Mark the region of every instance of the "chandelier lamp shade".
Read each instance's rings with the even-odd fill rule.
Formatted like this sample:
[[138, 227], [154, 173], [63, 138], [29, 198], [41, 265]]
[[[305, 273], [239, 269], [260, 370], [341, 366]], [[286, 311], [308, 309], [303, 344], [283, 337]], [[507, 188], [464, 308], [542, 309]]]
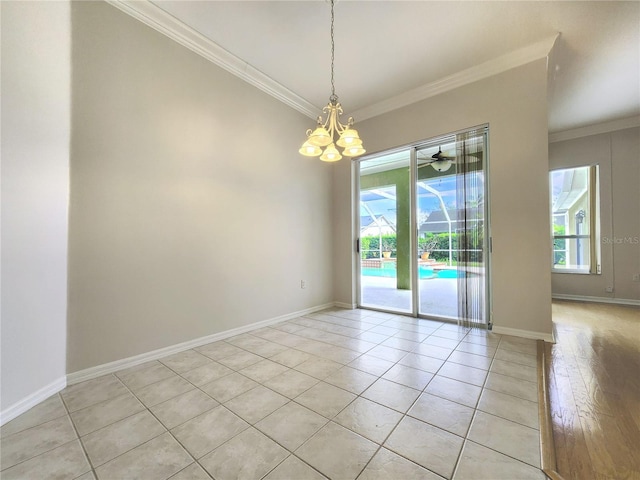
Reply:
[[[317, 119], [316, 129], [307, 129], [307, 139], [298, 152], [305, 156], [314, 157], [319, 156], [321, 161], [332, 162], [340, 160], [342, 156], [355, 157], [366, 153], [357, 131], [353, 128], [354, 120], [350, 116], [345, 126], [340, 121], [340, 117], [343, 113], [342, 107], [335, 92], [334, 75], [334, 53], [335, 49], [334, 34], [334, 0], [331, 0], [331, 79], [332, 93], [329, 99], [329, 103], [322, 109], [326, 116], [324, 122], [321, 114]], [[338, 147], [342, 148], [342, 154], [338, 151]]]

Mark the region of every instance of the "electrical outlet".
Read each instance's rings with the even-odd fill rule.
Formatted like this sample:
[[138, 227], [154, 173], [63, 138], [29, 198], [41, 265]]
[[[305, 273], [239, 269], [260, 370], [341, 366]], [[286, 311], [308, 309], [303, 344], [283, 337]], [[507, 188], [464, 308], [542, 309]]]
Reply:
[[305, 289], [306, 287], [306, 282], [305, 280], [301, 280], [300, 283], [300, 287], [301, 289]]
[[640, 282], [640, 274], [634, 274], [632, 278], [632, 281], [636, 282]]
[[614, 290], [613, 286], [608, 286], [605, 288], [605, 292], [608, 293], [613, 293], [613, 289]]

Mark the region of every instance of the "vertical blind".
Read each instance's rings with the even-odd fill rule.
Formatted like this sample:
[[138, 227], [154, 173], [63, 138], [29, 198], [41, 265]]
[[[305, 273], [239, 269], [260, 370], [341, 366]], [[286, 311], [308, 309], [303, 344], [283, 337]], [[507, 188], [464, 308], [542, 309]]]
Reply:
[[484, 198], [485, 186], [483, 169], [485, 160], [485, 128], [460, 133], [456, 135], [456, 198], [459, 229], [457, 233], [458, 322], [462, 326], [472, 328], [486, 325], [485, 259], [485, 209]]

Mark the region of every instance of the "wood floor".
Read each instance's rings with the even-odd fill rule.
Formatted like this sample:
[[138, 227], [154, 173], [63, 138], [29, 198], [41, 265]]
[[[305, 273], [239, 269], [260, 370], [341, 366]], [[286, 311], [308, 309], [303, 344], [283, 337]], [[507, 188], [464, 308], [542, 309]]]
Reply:
[[558, 472], [567, 480], [640, 479], [640, 308], [603, 304], [553, 301], [553, 319], [557, 344], [547, 346], [547, 369], [550, 406]]

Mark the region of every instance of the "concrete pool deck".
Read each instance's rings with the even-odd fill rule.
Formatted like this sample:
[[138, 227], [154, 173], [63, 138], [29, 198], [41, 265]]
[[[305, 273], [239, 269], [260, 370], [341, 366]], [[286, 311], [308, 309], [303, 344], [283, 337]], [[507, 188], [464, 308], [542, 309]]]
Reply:
[[[432, 278], [419, 280], [419, 314], [448, 317], [455, 321], [458, 317], [458, 281], [454, 278]], [[400, 290], [396, 288], [396, 279], [387, 277], [361, 276], [361, 306], [386, 310], [401, 311], [405, 313], [411, 313], [411, 290]]]

